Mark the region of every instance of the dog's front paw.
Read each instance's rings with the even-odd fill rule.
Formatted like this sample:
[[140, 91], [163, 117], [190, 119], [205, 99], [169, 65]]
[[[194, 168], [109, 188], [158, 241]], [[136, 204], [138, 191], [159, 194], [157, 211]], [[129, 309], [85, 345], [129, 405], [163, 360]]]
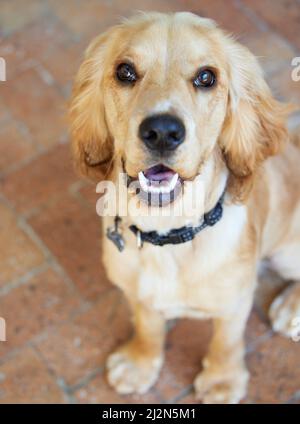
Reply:
[[138, 352], [133, 344], [129, 343], [109, 356], [107, 362], [107, 375], [109, 384], [120, 394], [127, 394], [134, 393], [143, 394], [155, 383], [162, 365], [162, 356], [155, 357], [147, 356]]
[[299, 337], [300, 331], [299, 332], [300, 324], [300, 283], [296, 283], [296, 284], [292, 286], [285, 290], [282, 294], [275, 298], [269, 310], [269, 315], [274, 331], [278, 332], [290, 338], [295, 339]]
[[247, 384], [249, 376], [247, 370], [241, 370], [238, 374], [236, 373], [231, 376], [222, 377], [222, 375], [217, 375], [208, 371], [204, 371], [198, 374], [194, 382], [194, 386], [196, 394], [196, 398], [207, 404], [237, 404], [246, 395]]

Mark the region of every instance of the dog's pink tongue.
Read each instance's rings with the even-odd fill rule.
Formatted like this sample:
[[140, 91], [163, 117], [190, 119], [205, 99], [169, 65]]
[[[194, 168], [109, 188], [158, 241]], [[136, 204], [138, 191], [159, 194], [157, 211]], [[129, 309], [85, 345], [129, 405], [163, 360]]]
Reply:
[[162, 182], [165, 181], [171, 181], [172, 177], [174, 176], [175, 172], [162, 165], [157, 165], [152, 167], [145, 171], [144, 172], [145, 177], [149, 180], [152, 181]]

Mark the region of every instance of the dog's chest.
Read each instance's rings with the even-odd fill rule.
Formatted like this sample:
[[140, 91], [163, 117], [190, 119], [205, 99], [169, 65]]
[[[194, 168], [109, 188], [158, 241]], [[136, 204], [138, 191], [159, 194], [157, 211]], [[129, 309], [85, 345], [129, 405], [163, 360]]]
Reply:
[[[138, 279], [138, 298], [141, 302], [151, 306], [155, 309], [160, 311], [168, 318], [183, 316], [208, 317], [215, 313], [220, 303], [216, 300], [223, 298], [225, 294], [225, 285], [221, 286], [216, 278], [217, 270], [212, 272], [208, 272], [209, 265], [200, 260], [199, 256], [182, 252], [180, 257], [169, 252], [160, 252], [147, 259], [147, 264], [143, 267]], [[207, 258], [208, 262], [213, 259]]]
[[137, 295], [140, 300], [160, 311], [168, 318], [183, 316], [198, 317], [208, 317], [224, 313], [232, 306], [231, 302], [237, 289], [235, 282], [237, 278], [238, 269], [233, 269], [232, 265], [245, 221], [245, 216], [240, 209], [238, 215], [239, 219], [231, 228], [226, 225], [226, 216], [222, 225], [215, 228], [208, 229], [200, 235], [191, 243], [160, 248], [149, 245], [145, 246], [141, 254], [141, 266], [138, 279]]
[[128, 297], [160, 311], [167, 318], [186, 316], [202, 318], [224, 314], [231, 307], [238, 289], [237, 281], [243, 281], [243, 277], [238, 275], [243, 267], [238, 266], [238, 249], [247, 218], [245, 207], [232, 206], [227, 208], [221, 221], [214, 227], [205, 229], [191, 242], [175, 245], [159, 247], [147, 243], [139, 250], [136, 245], [136, 239], [129, 230], [124, 232], [126, 244], [123, 252], [119, 252], [110, 240], [104, 239], [104, 261], [109, 278], [124, 291], [126, 292]]

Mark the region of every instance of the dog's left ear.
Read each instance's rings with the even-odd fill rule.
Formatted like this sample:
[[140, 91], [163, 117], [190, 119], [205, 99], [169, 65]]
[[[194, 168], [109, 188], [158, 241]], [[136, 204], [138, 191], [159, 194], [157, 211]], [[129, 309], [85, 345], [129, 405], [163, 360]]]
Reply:
[[262, 71], [255, 57], [249, 50], [238, 43], [230, 41], [227, 47], [230, 60], [229, 73], [229, 89], [227, 113], [220, 139], [221, 145], [230, 174], [229, 181], [229, 190], [236, 201], [242, 201], [246, 199], [252, 187], [256, 172], [261, 164], [267, 157], [277, 154], [287, 138], [286, 119], [291, 110], [290, 106], [281, 103], [274, 99], [268, 86], [263, 77]]

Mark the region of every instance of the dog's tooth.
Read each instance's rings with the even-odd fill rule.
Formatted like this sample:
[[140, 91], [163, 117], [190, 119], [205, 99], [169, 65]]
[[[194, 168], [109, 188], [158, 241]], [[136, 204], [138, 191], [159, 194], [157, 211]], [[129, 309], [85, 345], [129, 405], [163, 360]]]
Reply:
[[143, 191], [147, 193], [158, 194], [168, 194], [172, 191], [173, 191], [177, 183], [179, 177], [177, 173], [173, 175], [171, 181], [167, 183], [163, 183], [158, 186], [152, 185], [151, 180], [147, 179], [142, 171], [140, 171], [138, 175], [140, 185]]
[[163, 186], [159, 186], [161, 187], [158, 187], [156, 193], [160, 194], [164, 192], [165, 188]]
[[143, 172], [141, 170], [138, 174], [139, 182], [143, 191], [148, 192], [149, 187], [148, 180], [145, 176]]
[[158, 186], [154, 186], [152, 185], [148, 186], [148, 191], [152, 193], [159, 194], [167, 194], [171, 192], [169, 184], [161, 184]]
[[170, 186], [161, 186], [160, 189], [160, 193], [165, 194], [169, 193], [171, 191], [169, 187]]
[[177, 183], [179, 176], [177, 172], [172, 178], [169, 184], [170, 189], [169, 191], [175, 190], [174, 189]]
[[170, 193], [170, 189], [168, 184], [167, 186], [165, 185], [160, 185], [162, 186], [158, 187], [157, 193], [162, 194], [166, 194]]
[[148, 187], [148, 192], [155, 194], [161, 193], [160, 192], [160, 187], [156, 187], [152, 185], [151, 185], [149, 186]]

